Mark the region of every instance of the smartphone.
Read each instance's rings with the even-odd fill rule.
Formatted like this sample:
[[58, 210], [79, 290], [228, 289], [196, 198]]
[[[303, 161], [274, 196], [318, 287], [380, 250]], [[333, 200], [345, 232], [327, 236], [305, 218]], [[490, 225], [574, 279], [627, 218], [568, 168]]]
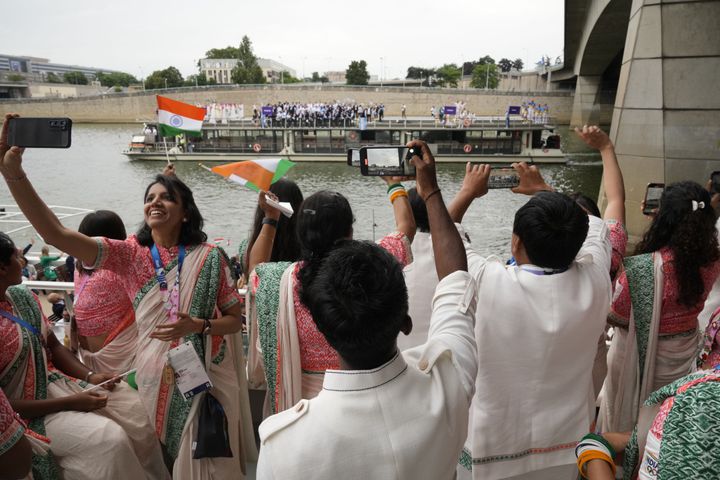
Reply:
[[360, 153], [359, 149], [353, 148], [347, 150], [347, 165], [350, 166], [356, 167], [360, 167]]
[[417, 154], [414, 149], [402, 146], [372, 146], [360, 148], [360, 167], [362, 176], [405, 176], [414, 177], [416, 174], [416, 170], [410, 159]]
[[664, 191], [665, 185], [662, 183], [649, 183], [646, 189], [644, 201], [644, 207], [642, 213], [645, 215], [650, 215], [654, 213], [659, 209], [660, 205], [660, 200], [662, 195]]
[[71, 144], [72, 119], [68, 118], [31, 118], [21, 117], [9, 119], [8, 128], [8, 141], [9, 145], [13, 146], [33, 148], [69, 148]]
[[492, 189], [513, 188], [519, 186], [520, 180], [518, 175], [514, 169], [510, 168], [492, 168], [488, 182], [488, 188]]
[[714, 193], [720, 193], [720, 171], [713, 171], [710, 178], [711, 180], [711, 192]]

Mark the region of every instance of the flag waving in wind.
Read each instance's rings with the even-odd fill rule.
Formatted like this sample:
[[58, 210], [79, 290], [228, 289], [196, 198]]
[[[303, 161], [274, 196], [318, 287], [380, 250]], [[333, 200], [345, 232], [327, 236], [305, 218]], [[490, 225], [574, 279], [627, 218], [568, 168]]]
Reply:
[[206, 113], [205, 109], [177, 101], [157, 95], [158, 112], [159, 134], [164, 137], [173, 136], [180, 134], [184, 134], [189, 137], [197, 137], [201, 136], [201, 130], [204, 117]]
[[232, 163], [213, 167], [210, 170], [232, 181], [248, 187], [256, 191], [267, 191], [272, 183], [284, 176], [287, 171], [295, 165], [292, 161], [286, 159], [276, 158], [264, 158], [262, 159], [250, 160]]

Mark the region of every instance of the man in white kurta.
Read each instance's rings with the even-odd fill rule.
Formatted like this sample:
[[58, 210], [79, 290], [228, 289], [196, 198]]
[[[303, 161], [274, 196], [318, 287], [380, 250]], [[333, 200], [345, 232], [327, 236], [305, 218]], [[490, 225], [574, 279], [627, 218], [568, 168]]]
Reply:
[[574, 451], [576, 441], [589, 431], [594, 417], [594, 398], [591, 374], [599, 336], [603, 331], [611, 298], [611, 287], [609, 277], [611, 250], [606, 226], [600, 219], [590, 216], [587, 237], [575, 259], [565, 272], [548, 274], [534, 265], [507, 266], [497, 257], [483, 258], [466, 243], [469, 270], [478, 283], [478, 308], [475, 331], [478, 348], [478, 373], [470, 417], [469, 433], [458, 471], [458, 478], [468, 478], [471, 465], [473, 479], [528, 478], [575, 479], [577, 475]]
[[[384, 296], [399, 285], [405, 290], [402, 272], [394, 259], [376, 245], [350, 241], [329, 253], [306, 292], [307, 304], [319, 329], [340, 355], [344, 370], [326, 370], [322, 391], [314, 399], [300, 401], [295, 407], [268, 418], [260, 427], [261, 446], [258, 473], [258, 479], [308, 478], [333, 480], [370, 479], [451, 479], [455, 475], [457, 460], [467, 433], [468, 412], [473, 392], [477, 358], [473, 329], [476, 295], [475, 281], [467, 271], [463, 245], [449, 217], [436, 183], [433, 158], [423, 141], [410, 144], [422, 148], [423, 158], [413, 157], [418, 173], [418, 192], [426, 203], [434, 238], [437, 273], [440, 279], [433, 302], [428, 341], [422, 346], [399, 353], [396, 347], [397, 332], [407, 330], [407, 293], [403, 298]], [[391, 324], [395, 336], [389, 336], [390, 355], [385, 357], [385, 335], [370, 343], [373, 332], [384, 329]], [[353, 351], [360, 359], [369, 358], [373, 367], [353, 369], [350, 360]], [[373, 318], [372, 311], [379, 317], [386, 316], [385, 309], [394, 312], [391, 318]], [[391, 358], [383, 363], [374, 362], [375, 358]], [[331, 304], [330, 315], [322, 308]], [[360, 301], [347, 301], [352, 296]]]

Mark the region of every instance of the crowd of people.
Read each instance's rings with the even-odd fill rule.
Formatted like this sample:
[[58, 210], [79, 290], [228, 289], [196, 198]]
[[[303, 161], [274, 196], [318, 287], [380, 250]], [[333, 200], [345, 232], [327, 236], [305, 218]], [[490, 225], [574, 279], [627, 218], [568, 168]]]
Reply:
[[[713, 294], [720, 272], [716, 224], [720, 195], [690, 181], [668, 185], [633, 256], [628, 256], [624, 179], [608, 135], [595, 126], [575, 130], [580, 139], [601, 153], [605, 211], [584, 193], [557, 193], [534, 165], [513, 164], [521, 183], [511, 191], [529, 197], [512, 221], [511, 258], [483, 257], [462, 226], [465, 213], [488, 193], [490, 166], [468, 164], [460, 191], [446, 205], [432, 154], [424, 142], [413, 141], [416, 185], [406, 191], [401, 177], [383, 178], [396, 227], [375, 244], [353, 239], [354, 209], [343, 194], [329, 191], [303, 192], [293, 180], [280, 179], [259, 195], [251, 232], [238, 253], [237, 267], [247, 286], [247, 304], [239, 297], [229, 257], [203, 233], [203, 219], [191, 189], [168, 167], [149, 182], [143, 196], [143, 221], [137, 232], [128, 236], [121, 219], [111, 211], [89, 213], [76, 232], [63, 226], [41, 199], [22, 167], [23, 149], [7, 145], [7, 116], [0, 139], [0, 173], [21, 210], [46, 242], [76, 258], [74, 307], [69, 348], [56, 339], [35, 295], [22, 285], [22, 252], [5, 233], [0, 233], [0, 388], [0, 477], [5, 478], [245, 478], [249, 464], [257, 463], [257, 478], [540, 479], [615, 478], [622, 468], [627, 479], [715, 478], [720, 470], [720, 294]], [[266, 391], [257, 449], [247, 389]], [[267, 200], [290, 203], [295, 214], [286, 217]], [[246, 359], [241, 339], [244, 316], [249, 339]], [[281, 112], [295, 115], [299, 105], [283, 105]], [[324, 108], [333, 119], [338, 104]]]
[[253, 104], [252, 111], [252, 122], [263, 127], [282, 126], [339, 126], [358, 125], [361, 120], [367, 121], [382, 121], [385, 114], [385, 106], [381, 104], [370, 103], [370, 104], [357, 103], [351, 100], [328, 103], [319, 102], [313, 103], [285, 102], [258, 106]]
[[532, 100], [522, 102], [520, 114], [523, 120], [524, 121], [530, 123], [545, 124], [549, 122], [550, 118], [550, 109], [547, 103], [543, 104]]

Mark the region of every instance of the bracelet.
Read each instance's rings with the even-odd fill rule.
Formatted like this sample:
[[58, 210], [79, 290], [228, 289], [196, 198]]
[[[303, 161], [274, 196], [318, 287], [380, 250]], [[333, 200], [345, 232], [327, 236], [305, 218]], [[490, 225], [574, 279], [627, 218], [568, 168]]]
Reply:
[[85, 377], [84, 381], [87, 383], [90, 383], [89, 378], [96, 372], [94, 372], [91, 370], [89, 370]]
[[4, 176], [5, 181], [9, 183], [22, 181], [23, 180], [27, 178], [26, 172], [25, 174], [24, 172], [21, 176], [17, 177], [10, 177]]
[[402, 197], [408, 197], [406, 190], [401, 186], [394, 188], [390, 194], [389, 192], [389, 198], [391, 203], [393, 203], [397, 198]]
[[589, 450], [580, 455], [577, 462], [578, 467], [580, 474], [583, 478], [587, 478], [586, 474], [584, 470], [587, 463], [593, 460], [602, 460], [606, 462], [610, 465], [614, 477], [616, 473], [616, 467], [614, 463], [610, 457], [606, 453], [595, 450]]
[[394, 184], [388, 185], [387, 193], [390, 194], [391, 190], [392, 190], [398, 187], [404, 188], [402, 184], [400, 183], [396, 183]]
[[262, 220], [262, 224], [265, 225], [270, 225], [276, 229], [278, 228], [278, 220], [273, 219], [273, 218], [266, 217]]
[[209, 319], [204, 319], [202, 334], [205, 335], [210, 335], [212, 325]]
[[427, 203], [427, 202], [432, 196], [441, 192], [441, 188], [437, 188], [425, 197], [424, 202]]

